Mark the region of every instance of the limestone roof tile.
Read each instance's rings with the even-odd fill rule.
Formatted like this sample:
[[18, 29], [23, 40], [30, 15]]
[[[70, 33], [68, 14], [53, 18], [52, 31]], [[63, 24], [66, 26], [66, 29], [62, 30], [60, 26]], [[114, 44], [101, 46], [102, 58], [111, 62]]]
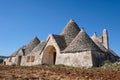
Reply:
[[14, 56], [18, 55], [18, 54], [21, 49], [25, 49], [26, 46], [25, 45], [21, 47], [10, 56]]
[[73, 52], [79, 52], [89, 50], [101, 50], [99, 48], [92, 40], [88, 35], [82, 28], [81, 30], [75, 38], [69, 45], [66, 49], [61, 52], [68, 52], [66, 53]]
[[52, 34], [55, 40], [59, 47], [61, 51], [66, 48], [67, 45], [66, 44], [65, 40], [63, 36], [59, 35]]
[[32, 39], [28, 45], [27, 45], [25, 49], [25, 53], [26, 55], [30, 53], [31, 53], [31, 52], [40, 42], [40, 40], [36, 37], [34, 37], [33, 40]]
[[37, 45], [32, 51], [31, 53], [36, 53], [37, 51], [41, 52], [41, 51], [45, 45], [46, 41], [43, 41]]
[[78, 33], [79, 33], [80, 29], [79, 27], [73, 19], [71, 19], [67, 24], [61, 33], [61, 35], [63, 35], [65, 39], [67, 45], [70, 45], [68, 44], [72, 42], [71, 41], [75, 38]]

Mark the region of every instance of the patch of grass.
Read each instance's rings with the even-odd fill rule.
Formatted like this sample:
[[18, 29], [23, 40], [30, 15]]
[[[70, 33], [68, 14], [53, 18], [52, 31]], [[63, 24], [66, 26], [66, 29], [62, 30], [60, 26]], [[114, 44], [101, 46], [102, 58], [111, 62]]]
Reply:
[[100, 67], [94, 66], [92, 66], [91, 69], [95, 69]]
[[120, 64], [117, 68], [118, 71], [120, 71]]
[[59, 65], [54, 65], [52, 66], [59, 67], [68, 67], [62, 64], [57, 64]]
[[82, 67], [77, 67], [69, 66], [61, 64], [53, 65], [43, 64], [39, 64], [35, 66], [39, 67], [43, 67], [54, 68], [73, 68], [71, 69], [76, 68], [80, 68]]
[[104, 65], [102, 66], [101, 67], [101, 68], [108, 69], [112, 69], [118, 71], [120, 71], [120, 62], [111, 63], [110, 61], [105, 61]]
[[104, 61], [104, 63], [103, 67], [109, 68], [112, 67], [113, 62], [112, 64], [109, 60], [105, 60], [107, 61]]

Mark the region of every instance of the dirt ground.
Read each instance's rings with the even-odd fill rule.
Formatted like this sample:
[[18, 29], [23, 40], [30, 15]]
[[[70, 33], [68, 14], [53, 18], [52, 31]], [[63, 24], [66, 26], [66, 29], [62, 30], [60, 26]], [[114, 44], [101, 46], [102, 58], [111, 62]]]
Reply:
[[41, 66], [27, 67], [11, 66], [2, 66], [4, 65], [0, 66], [0, 80], [120, 80], [120, 70], [116, 70], [108, 68], [106, 69], [100, 68], [96, 68], [84, 69], [80, 68], [64, 67], [58, 67], [52, 66], [54, 67], [45, 66]]

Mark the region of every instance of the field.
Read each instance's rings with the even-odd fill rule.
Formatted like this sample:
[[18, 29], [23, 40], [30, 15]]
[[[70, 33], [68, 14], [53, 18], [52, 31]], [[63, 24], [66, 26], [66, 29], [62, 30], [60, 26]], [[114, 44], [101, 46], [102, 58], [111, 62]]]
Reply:
[[120, 69], [119, 65], [115, 66], [117, 65], [111, 67], [111, 65], [104, 66], [99, 68], [88, 68], [90, 69], [80, 68], [68, 67], [60, 65], [54, 66], [50, 66], [44, 65], [27, 67], [13, 66], [8, 66], [0, 65], [0, 80], [120, 80]]

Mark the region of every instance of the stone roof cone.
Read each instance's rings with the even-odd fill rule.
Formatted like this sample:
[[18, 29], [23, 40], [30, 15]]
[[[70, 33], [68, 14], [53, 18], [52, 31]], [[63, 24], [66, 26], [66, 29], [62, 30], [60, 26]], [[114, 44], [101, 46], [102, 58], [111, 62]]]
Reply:
[[70, 44], [63, 52], [69, 52], [67, 53], [72, 52], [79, 52], [89, 50], [100, 50], [97, 45], [96, 45], [88, 35], [82, 28], [81, 30], [77, 36], [75, 38]]
[[33, 41], [32, 39], [28, 45], [29, 47], [33, 46], [33, 47], [39, 44], [40, 42], [40, 41], [37, 37], [36, 35], [33, 39]]
[[10, 56], [14, 56], [18, 55], [19, 51], [26, 48], [25, 44], [24, 46], [21, 47]]
[[32, 53], [34, 53], [38, 51], [41, 52], [41, 51], [45, 45], [46, 41], [43, 41], [37, 45], [32, 51]]
[[36, 36], [32, 39], [34, 40], [31, 40], [29, 44], [27, 45], [26, 50], [26, 54], [30, 53], [40, 42], [40, 41]]
[[40, 42], [40, 40], [35, 36], [30, 42], [26, 47], [26, 45], [21, 47], [22, 48], [20, 48], [10, 56], [16, 56], [19, 52], [20, 50], [24, 50], [25, 52], [24, 53], [25, 55], [30, 53]]
[[78, 33], [79, 33], [80, 29], [79, 27], [73, 19], [71, 19], [67, 24], [66, 26], [61, 33], [61, 36], [62, 34], [65, 38], [67, 46], [74, 38], [75, 38]]

